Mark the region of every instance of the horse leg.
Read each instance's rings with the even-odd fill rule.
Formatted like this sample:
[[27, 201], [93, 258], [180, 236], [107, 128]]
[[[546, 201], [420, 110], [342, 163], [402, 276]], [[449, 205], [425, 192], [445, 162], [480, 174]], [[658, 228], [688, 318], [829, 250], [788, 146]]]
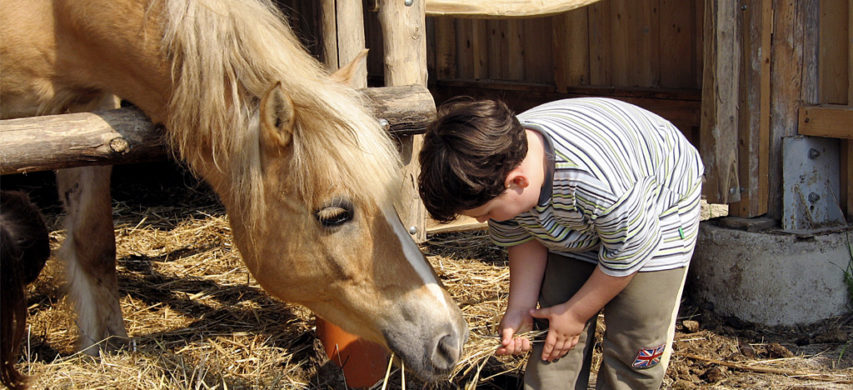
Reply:
[[79, 331], [79, 348], [90, 355], [98, 355], [98, 343], [111, 337], [127, 338], [119, 303], [118, 286], [115, 265], [116, 250], [112, 216], [110, 185], [111, 166], [96, 166], [58, 170], [57, 175], [58, 190], [67, 214], [65, 218], [66, 236], [58, 255], [65, 260], [70, 285], [69, 292], [75, 304]]

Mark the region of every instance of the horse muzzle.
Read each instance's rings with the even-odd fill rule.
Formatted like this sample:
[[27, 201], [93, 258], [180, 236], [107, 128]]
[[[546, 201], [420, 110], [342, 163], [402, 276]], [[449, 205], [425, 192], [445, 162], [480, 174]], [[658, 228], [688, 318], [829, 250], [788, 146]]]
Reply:
[[408, 316], [404, 326], [399, 326], [384, 331], [383, 334], [390, 349], [403, 360], [405, 367], [423, 380], [436, 381], [444, 378], [455, 366], [463, 354], [463, 348], [468, 336], [468, 329], [460, 311], [456, 309], [458, 316], [442, 321], [419, 320]]

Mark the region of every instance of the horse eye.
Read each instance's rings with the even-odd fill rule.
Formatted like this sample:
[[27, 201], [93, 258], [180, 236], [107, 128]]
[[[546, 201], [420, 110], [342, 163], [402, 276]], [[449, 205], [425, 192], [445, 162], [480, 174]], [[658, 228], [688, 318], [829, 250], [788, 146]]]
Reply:
[[343, 225], [353, 219], [353, 208], [348, 202], [342, 201], [337, 201], [318, 210], [314, 214], [315, 217], [322, 226], [326, 228], [331, 228]]

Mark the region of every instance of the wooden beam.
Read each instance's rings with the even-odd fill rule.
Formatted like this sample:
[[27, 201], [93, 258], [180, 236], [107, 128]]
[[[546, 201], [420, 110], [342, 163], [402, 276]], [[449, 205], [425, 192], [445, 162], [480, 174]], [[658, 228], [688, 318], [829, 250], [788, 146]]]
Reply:
[[[0, 174], [22, 173], [88, 165], [110, 165], [162, 160], [167, 156], [163, 129], [151, 123], [140, 111], [130, 108], [94, 113], [92, 112], [0, 120]], [[374, 115], [389, 122], [388, 131], [393, 135], [408, 135], [422, 133], [435, 116], [435, 107], [432, 96], [424, 86], [402, 86], [398, 87], [372, 88], [362, 90], [370, 101]]]
[[4, 120], [0, 121], [0, 174], [21, 173], [88, 165], [105, 165], [131, 163], [161, 160], [167, 156], [163, 129], [152, 124], [141, 111], [134, 109], [121, 109], [97, 113], [79, 113]]
[[430, 16], [449, 15], [460, 17], [482, 18], [534, 17], [552, 15], [566, 12], [598, 2], [600, 0], [557, 0], [532, 2], [528, 0], [426, 0], [426, 14]]
[[798, 134], [804, 135], [844, 139], [853, 139], [853, 106], [839, 105], [820, 105], [816, 106], [801, 106], [799, 112], [799, 121]]

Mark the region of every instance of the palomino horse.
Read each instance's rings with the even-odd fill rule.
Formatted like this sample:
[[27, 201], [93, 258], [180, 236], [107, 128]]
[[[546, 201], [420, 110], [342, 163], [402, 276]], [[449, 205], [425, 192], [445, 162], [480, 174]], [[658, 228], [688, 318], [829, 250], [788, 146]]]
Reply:
[[[460, 312], [402, 225], [393, 208], [400, 185], [399, 160], [392, 141], [366, 109], [355, 90], [332, 79], [300, 45], [270, 0], [6, 0], [0, 12], [0, 114], [4, 117], [49, 114], [92, 108], [102, 103], [107, 92], [133, 102], [155, 122], [164, 124], [171, 149], [214, 188], [226, 208], [235, 240], [246, 266], [265, 290], [280, 299], [304, 305], [344, 329], [389, 347], [416, 373], [429, 380], [450, 370], [460, 356], [468, 330]], [[67, 264], [84, 350], [111, 336], [126, 337], [118, 300], [108, 167], [88, 167], [58, 171], [60, 195], [67, 209], [67, 236], [60, 251]]]

